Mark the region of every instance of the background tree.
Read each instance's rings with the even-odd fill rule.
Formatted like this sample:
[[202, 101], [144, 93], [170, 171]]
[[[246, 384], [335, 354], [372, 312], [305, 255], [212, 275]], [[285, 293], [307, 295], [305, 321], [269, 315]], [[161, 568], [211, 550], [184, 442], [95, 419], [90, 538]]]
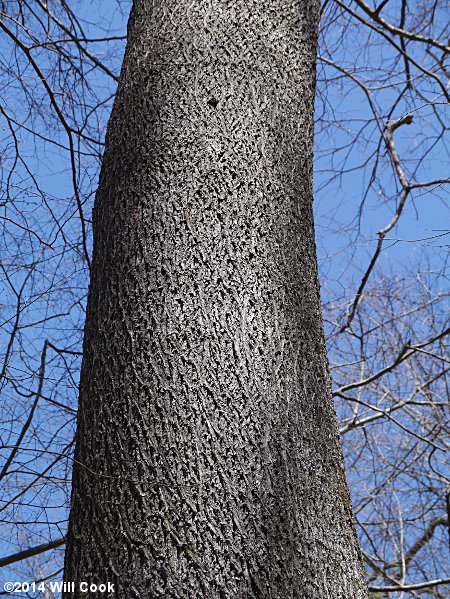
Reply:
[[[332, 378], [357, 523], [372, 588], [383, 587], [389, 597], [448, 597], [449, 586], [438, 582], [449, 573], [448, 528], [446, 494], [450, 477], [443, 450], [449, 444], [447, 232], [445, 207], [448, 154], [445, 137], [448, 106], [448, 21], [444, 2], [392, 2], [375, 5], [328, 2], [323, 5], [319, 51], [316, 123], [315, 211], [322, 294]], [[61, 569], [64, 547], [38, 554], [50, 541], [57, 545], [66, 531], [72, 444], [87, 279], [82, 220], [89, 254], [91, 207], [103, 145], [103, 138], [121, 61], [128, 4], [63, 3], [3, 2], [0, 76], [2, 199], [2, 360], [2, 458], [7, 465], [2, 478], [2, 555], [15, 557], [3, 576], [15, 579], [46, 578]], [[392, 141], [408, 181], [429, 185], [410, 190], [404, 202], [399, 202], [403, 188], [392, 155]], [[368, 277], [364, 278], [376, 250], [377, 232], [388, 225], [400, 207], [399, 217], [388, 231]], [[386, 141], [386, 126], [409, 113], [414, 118], [393, 130], [389, 147]], [[358, 297], [351, 325], [340, 333]], [[21, 551], [35, 548], [34, 558]]]

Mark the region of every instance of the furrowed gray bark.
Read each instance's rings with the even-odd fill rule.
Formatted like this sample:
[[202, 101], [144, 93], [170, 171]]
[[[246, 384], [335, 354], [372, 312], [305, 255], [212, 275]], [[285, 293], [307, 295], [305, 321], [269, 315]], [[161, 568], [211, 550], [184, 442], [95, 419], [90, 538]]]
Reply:
[[65, 569], [66, 581], [114, 582], [117, 598], [187, 598], [347, 599], [367, 597], [330, 393], [320, 307], [312, 212], [312, 163], [316, 41], [319, 7], [317, 0], [165, 0], [136, 0], [130, 19], [128, 44], [118, 91], [108, 131], [105, 155], [94, 212], [94, 250], [85, 339], [71, 513]]

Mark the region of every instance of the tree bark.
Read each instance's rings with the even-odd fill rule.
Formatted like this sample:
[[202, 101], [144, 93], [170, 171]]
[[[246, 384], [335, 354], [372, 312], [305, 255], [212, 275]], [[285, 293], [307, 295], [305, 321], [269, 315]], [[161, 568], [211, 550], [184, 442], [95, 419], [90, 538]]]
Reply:
[[113, 582], [117, 598], [186, 598], [347, 599], [367, 597], [329, 386], [319, 294], [312, 211], [313, 121], [316, 43], [320, 4], [315, 0], [136, 0], [130, 17], [127, 48], [106, 142], [106, 150], [94, 211], [94, 249], [85, 338], [71, 512], [65, 570], [66, 581]]

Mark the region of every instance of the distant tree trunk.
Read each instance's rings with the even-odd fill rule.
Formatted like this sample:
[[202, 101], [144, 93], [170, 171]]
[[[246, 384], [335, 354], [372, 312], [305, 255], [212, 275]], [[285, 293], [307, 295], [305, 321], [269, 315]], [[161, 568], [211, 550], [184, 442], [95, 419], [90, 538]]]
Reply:
[[317, 0], [136, 0], [130, 19], [128, 44], [117, 96], [108, 131], [105, 156], [94, 212], [94, 252], [85, 339], [71, 513], [65, 571], [66, 581], [113, 582], [117, 598], [184, 598], [347, 599], [367, 597], [345, 477], [329, 383], [320, 308], [312, 208], [313, 120], [316, 42], [319, 8]]

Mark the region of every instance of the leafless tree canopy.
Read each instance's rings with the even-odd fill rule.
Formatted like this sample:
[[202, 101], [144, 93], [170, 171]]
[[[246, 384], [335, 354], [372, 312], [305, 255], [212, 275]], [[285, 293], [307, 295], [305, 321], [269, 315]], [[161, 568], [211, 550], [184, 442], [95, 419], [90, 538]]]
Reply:
[[[316, 232], [321, 271], [322, 295], [333, 387], [359, 535], [362, 543], [369, 585], [374, 597], [449, 597], [450, 426], [448, 337], [450, 330], [448, 298], [448, 200], [449, 160], [447, 142], [449, 115], [449, 19], [445, 0], [384, 0], [380, 2], [325, 0], [322, 11], [316, 108]], [[129, 2], [67, 3], [63, 0], [13, 0], [0, 3], [0, 77], [1, 381], [1, 564], [19, 580], [58, 578], [64, 550], [82, 338], [91, 251], [91, 211], [104, 144], [105, 129], [114, 98], [125, 42]]]

